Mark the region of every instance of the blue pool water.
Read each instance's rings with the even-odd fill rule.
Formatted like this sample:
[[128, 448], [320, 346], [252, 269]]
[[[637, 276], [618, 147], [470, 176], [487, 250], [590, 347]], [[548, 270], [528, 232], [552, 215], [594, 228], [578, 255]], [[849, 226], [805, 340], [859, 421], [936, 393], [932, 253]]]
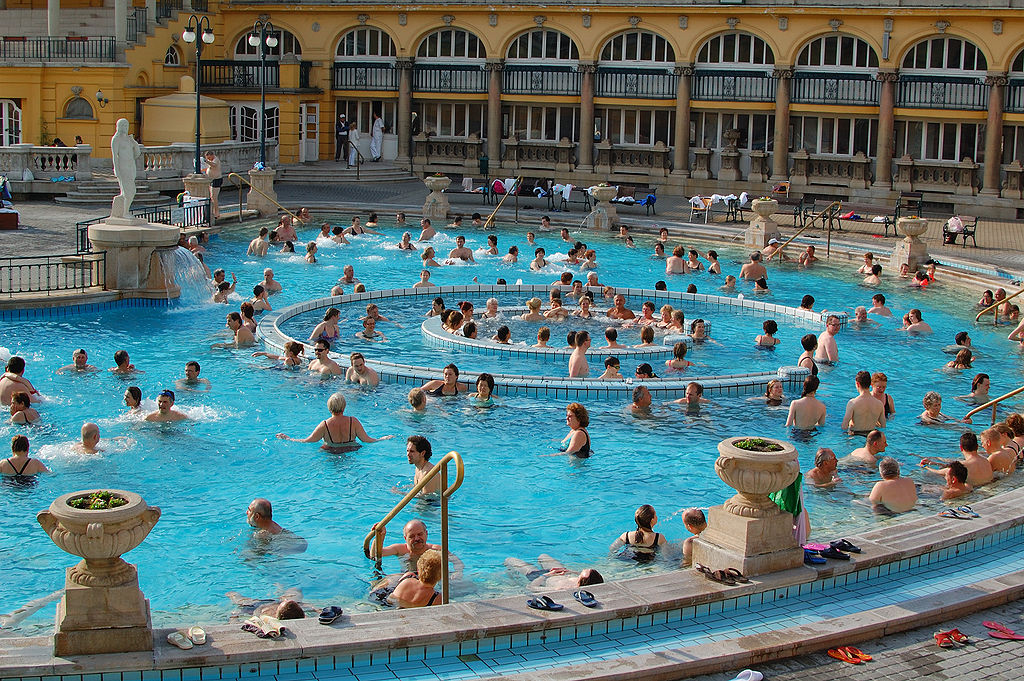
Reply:
[[[99, 486], [135, 490], [165, 513], [150, 537], [127, 558], [140, 565], [140, 579], [158, 624], [224, 621], [231, 607], [224, 592], [264, 598], [288, 587], [301, 587], [308, 602], [371, 609], [364, 597], [373, 567], [360, 550], [363, 535], [401, 497], [393, 489], [412, 481], [404, 450], [407, 435], [425, 434], [439, 454], [456, 448], [466, 460], [466, 480], [451, 505], [452, 548], [467, 565], [467, 580], [455, 587], [455, 598], [474, 598], [522, 590], [521, 580], [506, 574], [503, 559], [550, 553], [571, 566], [595, 565], [614, 577], [673, 566], [673, 560], [640, 567], [608, 557], [607, 547], [622, 531], [633, 529], [633, 512], [640, 503], [653, 503], [662, 521], [656, 528], [676, 542], [685, 537], [679, 510], [719, 503], [732, 493], [712, 472], [719, 440], [740, 433], [795, 439], [805, 471], [819, 446], [829, 446], [842, 456], [863, 442], [840, 431], [839, 424], [857, 370], [885, 371], [898, 413], [888, 429], [889, 452], [904, 464], [904, 472], [924, 481], [912, 453], [954, 456], [960, 427], [916, 426], [923, 393], [934, 388], [945, 397], [944, 412], [961, 416], [967, 407], [953, 397], [968, 393], [975, 370], [991, 374], [994, 396], [1024, 383], [1018, 356], [1005, 340], [1006, 329], [972, 325], [974, 296], [941, 282], [922, 292], [888, 278], [880, 288], [897, 315], [917, 306], [936, 331], [932, 337], [906, 337], [892, 320], [872, 330], [845, 330], [839, 335], [840, 365], [822, 370], [820, 396], [829, 407], [829, 424], [811, 437], [794, 438], [784, 426], [786, 407], [769, 407], [751, 398], [718, 398], [699, 415], [685, 415], [673, 406], [656, 404], [651, 418], [635, 419], [623, 403], [589, 403], [594, 456], [582, 462], [551, 455], [566, 432], [564, 403], [538, 398], [500, 398], [498, 407], [480, 410], [459, 399], [432, 403], [426, 415], [413, 415], [406, 405], [407, 386], [383, 385], [373, 392], [276, 369], [247, 350], [210, 349], [228, 337], [223, 321], [271, 266], [286, 291], [270, 298], [275, 309], [327, 295], [347, 263], [370, 289], [408, 287], [418, 280], [420, 255], [394, 249], [402, 229], [319, 250], [319, 264], [307, 265], [300, 256], [269, 255], [264, 261], [243, 256], [256, 227], [248, 223], [213, 238], [206, 262], [238, 275], [238, 292], [227, 307], [193, 299], [162, 309], [121, 309], [23, 322], [0, 322], [0, 345], [28, 359], [27, 376], [48, 398], [39, 427], [0, 426], [0, 436], [28, 432], [33, 454], [55, 471], [32, 487], [0, 486], [0, 513], [5, 521], [0, 557], [7, 578], [0, 583], [0, 613], [61, 588], [64, 568], [76, 561], [53, 545], [34, 519], [59, 493]], [[557, 362], [492, 356], [426, 346], [419, 332], [427, 300], [384, 302], [382, 312], [403, 326], [380, 325], [389, 342], [369, 345], [354, 340], [362, 307], [344, 306], [342, 353], [357, 349], [375, 359], [440, 367], [452, 360], [467, 370], [565, 376], [565, 366]], [[801, 335], [821, 328], [780, 318], [780, 349], [769, 353], [753, 346], [764, 318], [748, 314], [732, 316], [694, 307], [685, 316], [709, 318], [716, 342], [691, 349], [695, 375], [772, 369], [796, 363]], [[771, 266], [771, 292], [758, 299], [795, 306], [806, 292], [817, 297], [816, 309], [847, 310], [869, 302], [873, 291], [859, 285], [855, 261], [816, 265], [811, 273], [788, 264]], [[817, 538], [827, 538], [881, 522], [853, 499], [865, 497], [875, 473], [842, 469], [843, 484], [831, 492], [805, 491]], [[341, 456], [275, 438], [279, 431], [303, 438], [327, 415], [326, 399], [340, 389], [370, 435], [396, 437]], [[182, 375], [186, 360], [198, 360], [214, 389], [208, 393], [179, 392], [177, 406], [195, 418], [184, 425], [150, 425], [126, 416], [122, 398], [126, 385], [140, 385], [148, 401]], [[495, 278], [549, 285], [564, 269], [556, 263], [540, 273], [529, 272], [525, 229], [508, 228], [499, 233], [500, 252], [517, 243], [524, 256], [516, 266], [477, 253], [478, 264], [435, 268], [434, 284], [494, 283]], [[615, 239], [582, 233], [575, 235], [597, 249], [601, 283], [650, 288], [664, 276], [664, 262], [650, 258], [652, 239], [638, 236], [638, 250], [627, 250]], [[299, 555], [263, 554], [252, 549], [244, 516], [248, 502], [259, 495], [272, 499], [276, 520], [309, 541], [309, 550]], [[128, 381], [102, 373], [81, 376], [54, 374], [80, 345], [90, 352], [90, 362], [106, 370], [116, 349], [125, 348], [142, 374]], [[974, 372], [948, 373], [942, 350], [961, 329], [969, 329], [980, 356]], [[77, 454], [70, 447], [86, 420], [99, 422], [107, 451], [97, 457]], [[700, 293], [715, 293], [722, 279], [701, 273], [667, 280], [673, 292], [695, 283]], [[684, 245], [718, 249], [725, 273], [737, 274], [744, 250], [682, 239]], [[422, 516], [438, 542], [436, 503], [416, 502], [399, 519]], [[52, 622], [52, 604], [18, 625], [17, 633], [40, 632]], [[320, 314], [307, 313], [285, 324], [288, 334], [305, 339]], [[513, 340], [533, 341], [537, 326], [513, 322]], [[552, 323], [552, 346], [564, 346], [565, 332], [580, 324]], [[556, 233], [539, 235], [549, 254], [564, 248]], [[440, 234], [434, 246], [441, 255], [454, 246], [454, 235]], [[484, 247], [486, 234], [465, 229], [471, 248]], [[599, 347], [604, 323], [587, 324]], [[932, 494], [919, 512], [932, 512], [939, 504]], [[511, 296], [500, 305], [522, 306], [524, 297]], [[624, 359], [623, 374], [631, 375], [637, 361]], [[388, 540], [399, 540], [401, 522], [394, 523]], [[635, 332], [623, 332], [622, 343], [635, 344]], [[486, 296], [471, 300], [481, 313]], [[745, 282], [737, 293], [754, 295]]]

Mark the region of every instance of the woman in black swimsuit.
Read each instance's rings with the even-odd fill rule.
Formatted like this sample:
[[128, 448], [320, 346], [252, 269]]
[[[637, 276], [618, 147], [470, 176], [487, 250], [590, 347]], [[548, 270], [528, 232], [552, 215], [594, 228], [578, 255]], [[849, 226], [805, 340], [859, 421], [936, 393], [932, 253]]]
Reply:
[[562, 441], [564, 447], [563, 452], [580, 458], [588, 458], [591, 454], [591, 444], [589, 434], [586, 429], [589, 424], [589, 415], [586, 409], [582, 404], [575, 402], [568, 405], [566, 409], [566, 422], [571, 430]]
[[798, 366], [810, 369], [811, 376], [816, 376], [818, 373], [818, 368], [816, 363], [813, 358], [814, 353], [818, 345], [817, 337], [813, 334], [805, 334], [801, 340], [801, 344], [804, 350], [798, 361]]
[[613, 542], [610, 549], [613, 553], [625, 546], [631, 547], [634, 557], [639, 554], [645, 554], [649, 556], [668, 541], [662, 534], [654, 532], [653, 528], [658, 520], [655, 509], [650, 505], [646, 504], [639, 507], [635, 514], [636, 532], [625, 532]]
[[469, 388], [464, 384], [458, 383], [459, 370], [453, 362], [443, 368], [443, 379], [435, 379], [430, 381], [423, 385], [421, 389], [429, 395], [435, 397], [452, 397], [464, 392]]
[[0, 461], [0, 475], [18, 478], [23, 478], [40, 473], [50, 472], [44, 464], [36, 459], [29, 458], [29, 439], [23, 435], [15, 435], [11, 441], [12, 457]]
[[354, 450], [359, 447], [357, 439], [366, 443], [370, 443], [393, 438], [393, 434], [378, 438], [374, 438], [367, 435], [362, 425], [357, 418], [343, 415], [347, 402], [341, 393], [335, 393], [329, 398], [327, 404], [332, 416], [318, 424], [308, 438], [300, 439], [292, 438], [283, 433], [278, 433], [277, 438], [298, 442], [310, 443], [322, 440], [324, 444], [321, 448], [328, 451], [341, 453]]
[[404, 575], [395, 588], [390, 597], [401, 608], [423, 607], [441, 604], [440, 594], [435, 590], [435, 586], [442, 576], [442, 559], [439, 551], [432, 549], [424, 552], [416, 562], [417, 572]]
[[884, 415], [887, 421], [895, 414], [895, 408], [892, 396], [886, 392], [887, 382], [887, 375], [881, 372], [877, 372], [871, 375], [871, 395], [883, 403], [884, 409]]

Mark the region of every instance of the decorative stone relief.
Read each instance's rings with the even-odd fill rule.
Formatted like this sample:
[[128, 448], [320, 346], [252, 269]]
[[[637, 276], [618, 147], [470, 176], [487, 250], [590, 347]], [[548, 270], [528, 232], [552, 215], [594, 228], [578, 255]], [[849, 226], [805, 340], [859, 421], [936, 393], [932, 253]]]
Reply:
[[488, 22], [491, 27], [497, 26], [498, 20], [498, 16], [495, 12], [488, 15]]
[[1008, 81], [1008, 77], [1006, 73], [999, 73], [995, 74], [991, 74], [986, 76], [984, 81], [986, 85], [1000, 87], [1007, 85]]
[[832, 28], [833, 32], [838, 32], [840, 27], [844, 22], [840, 19], [834, 18], [829, 21], [830, 28]]
[[71, 91], [74, 96], [80, 96], [81, 93], [83, 89], [81, 86], [71, 86]]
[[1001, 35], [1003, 32], [1003, 21], [999, 19], [992, 20], [992, 30], [995, 35]]
[[883, 19], [883, 30], [886, 32], [892, 32], [894, 25], [894, 20], [891, 18]]
[[735, 29], [740, 22], [739, 18], [735, 17], [730, 17], [725, 20], [730, 29]]
[[630, 25], [635, 29], [641, 21], [641, 17], [633, 15], [628, 18]]
[[679, 28], [685, 30], [688, 26], [688, 15], [680, 15], [678, 19]]
[[443, 15], [442, 20], [446, 26], [450, 27], [455, 19], [456, 18], [452, 15]]
[[590, 28], [592, 19], [590, 14], [584, 13], [582, 16], [582, 23], [584, 28]]
[[534, 22], [536, 23], [538, 27], [543, 27], [546, 20], [546, 16], [541, 15], [537, 15], [533, 17]]
[[361, 26], [362, 25], [366, 25], [367, 22], [370, 17], [366, 14], [360, 14], [356, 17]]
[[788, 28], [788, 17], [780, 16], [778, 19], [778, 29], [781, 31], [786, 31]]
[[[319, 31], [321, 27], [319, 23], [320, 22], [313, 22], [311, 29], [313, 33], [319, 32]], [[177, 37], [176, 33], [175, 35], [175, 39]]]
[[938, 20], [934, 24], [939, 34], [944, 34], [946, 30], [952, 24], [948, 21], [944, 20]]
[[398, 16], [398, 21], [399, 25], [403, 26], [407, 25], [407, 14], [401, 12]]

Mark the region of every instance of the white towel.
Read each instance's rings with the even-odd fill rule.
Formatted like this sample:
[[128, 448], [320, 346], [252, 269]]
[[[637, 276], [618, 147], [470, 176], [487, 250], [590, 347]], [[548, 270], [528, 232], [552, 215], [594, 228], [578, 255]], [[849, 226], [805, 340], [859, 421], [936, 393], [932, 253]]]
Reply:
[[726, 197], [722, 195], [716, 193], [711, 195], [710, 200], [711, 198], [711, 204], [713, 205], [720, 202], [725, 201]]
[[875, 223], [883, 223], [887, 221], [887, 218], [884, 216], [876, 216], [872, 218], [872, 222]]
[[747, 203], [748, 198], [749, 194], [745, 191], [740, 193], [739, 199], [740, 205], [743, 205]]
[[567, 201], [569, 200], [571, 192], [575, 185], [570, 184], [566, 184], [563, 188], [562, 193], [562, 197]]
[[698, 208], [703, 208], [704, 206], [702, 198], [698, 195], [691, 198], [689, 202], [693, 207]]

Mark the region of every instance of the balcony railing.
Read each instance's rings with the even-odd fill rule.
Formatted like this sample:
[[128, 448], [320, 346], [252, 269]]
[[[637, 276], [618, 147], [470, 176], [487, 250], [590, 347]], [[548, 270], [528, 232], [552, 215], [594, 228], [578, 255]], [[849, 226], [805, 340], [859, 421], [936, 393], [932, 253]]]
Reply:
[[258, 61], [220, 60], [203, 60], [201, 64], [200, 79], [201, 88], [259, 89], [261, 82], [268, 88], [280, 88], [280, 71], [278, 62], [267, 62], [264, 70], [262, 64]]
[[156, 7], [156, 20], [161, 21], [171, 17], [175, 11], [181, 11], [183, 8], [183, 0], [157, 0]]
[[502, 73], [503, 77], [503, 93], [508, 94], [566, 95], [579, 96], [581, 88], [581, 75], [574, 67], [564, 66], [546, 66], [520, 65], [510, 66], [506, 65]]
[[55, 293], [63, 291], [83, 291], [90, 288], [102, 287], [105, 279], [105, 252], [101, 251], [94, 253], [82, 253], [61, 255], [0, 258], [0, 295], [10, 298], [19, 293]]
[[691, 96], [693, 100], [718, 101], [744, 101], [771, 102], [775, 100], [776, 92], [775, 78], [764, 73], [750, 72], [725, 73], [698, 70], [693, 77]]
[[897, 107], [963, 110], [984, 110], [988, 108], [989, 87], [978, 78], [948, 78], [920, 77], [901, 75], [897, 85]]
[[0, 175], [6, 175], [13, 181], [21, 181], [27, 169], [36, 180], [49, 180], [54, 178], [71, 176], [78, 180], [91, 180], [91, 159], [92, 147], [87, 145], [64, 147], [37, 146], [26, 144], [0, 147]]
[[853, 105], [879, 105], [881, 84], [869, 74], [798, 74], [793, 77], [791, 84], [791, 102], [798, 103]]
[[138, 42], [141, 36], [145, 36], [147, 31], [147, 7], [136, 7], [130, 9], [127, 19], [126, 41], [131, 42]]
[[76, 62], [80, 61], [97, 62], [115, 62], [117, 57], [115, 38], [106, 36], [94, 37], [79, 36], [59, 37], [8, 37], [0, 38], [0, 61], [43, 61]]
[[1005, 111], [1011, 113], [1024, 113], [1024, 79], [1010, 79], [1005, 89], [1005, 104], [1004, 102]]
[[483, 70], [482, 65], [432, 65], [416, 64], [413, 73], [413, 84], [414, 90], [421, 92], [483, 93], [487, 93], [487, 72]]
[[619, 97], [661, 99], [674, 99], [677, 95], [678, 76], [664, 70], [660, 71], [653, 69], [625, 69], [600, 67], [597, 72], [595, 94], [601, 97]]
[[399, 71], [390, 63], [335, 63], [332, 67], [332, 90], [381, 91], [397, 91], [399, 83]]

